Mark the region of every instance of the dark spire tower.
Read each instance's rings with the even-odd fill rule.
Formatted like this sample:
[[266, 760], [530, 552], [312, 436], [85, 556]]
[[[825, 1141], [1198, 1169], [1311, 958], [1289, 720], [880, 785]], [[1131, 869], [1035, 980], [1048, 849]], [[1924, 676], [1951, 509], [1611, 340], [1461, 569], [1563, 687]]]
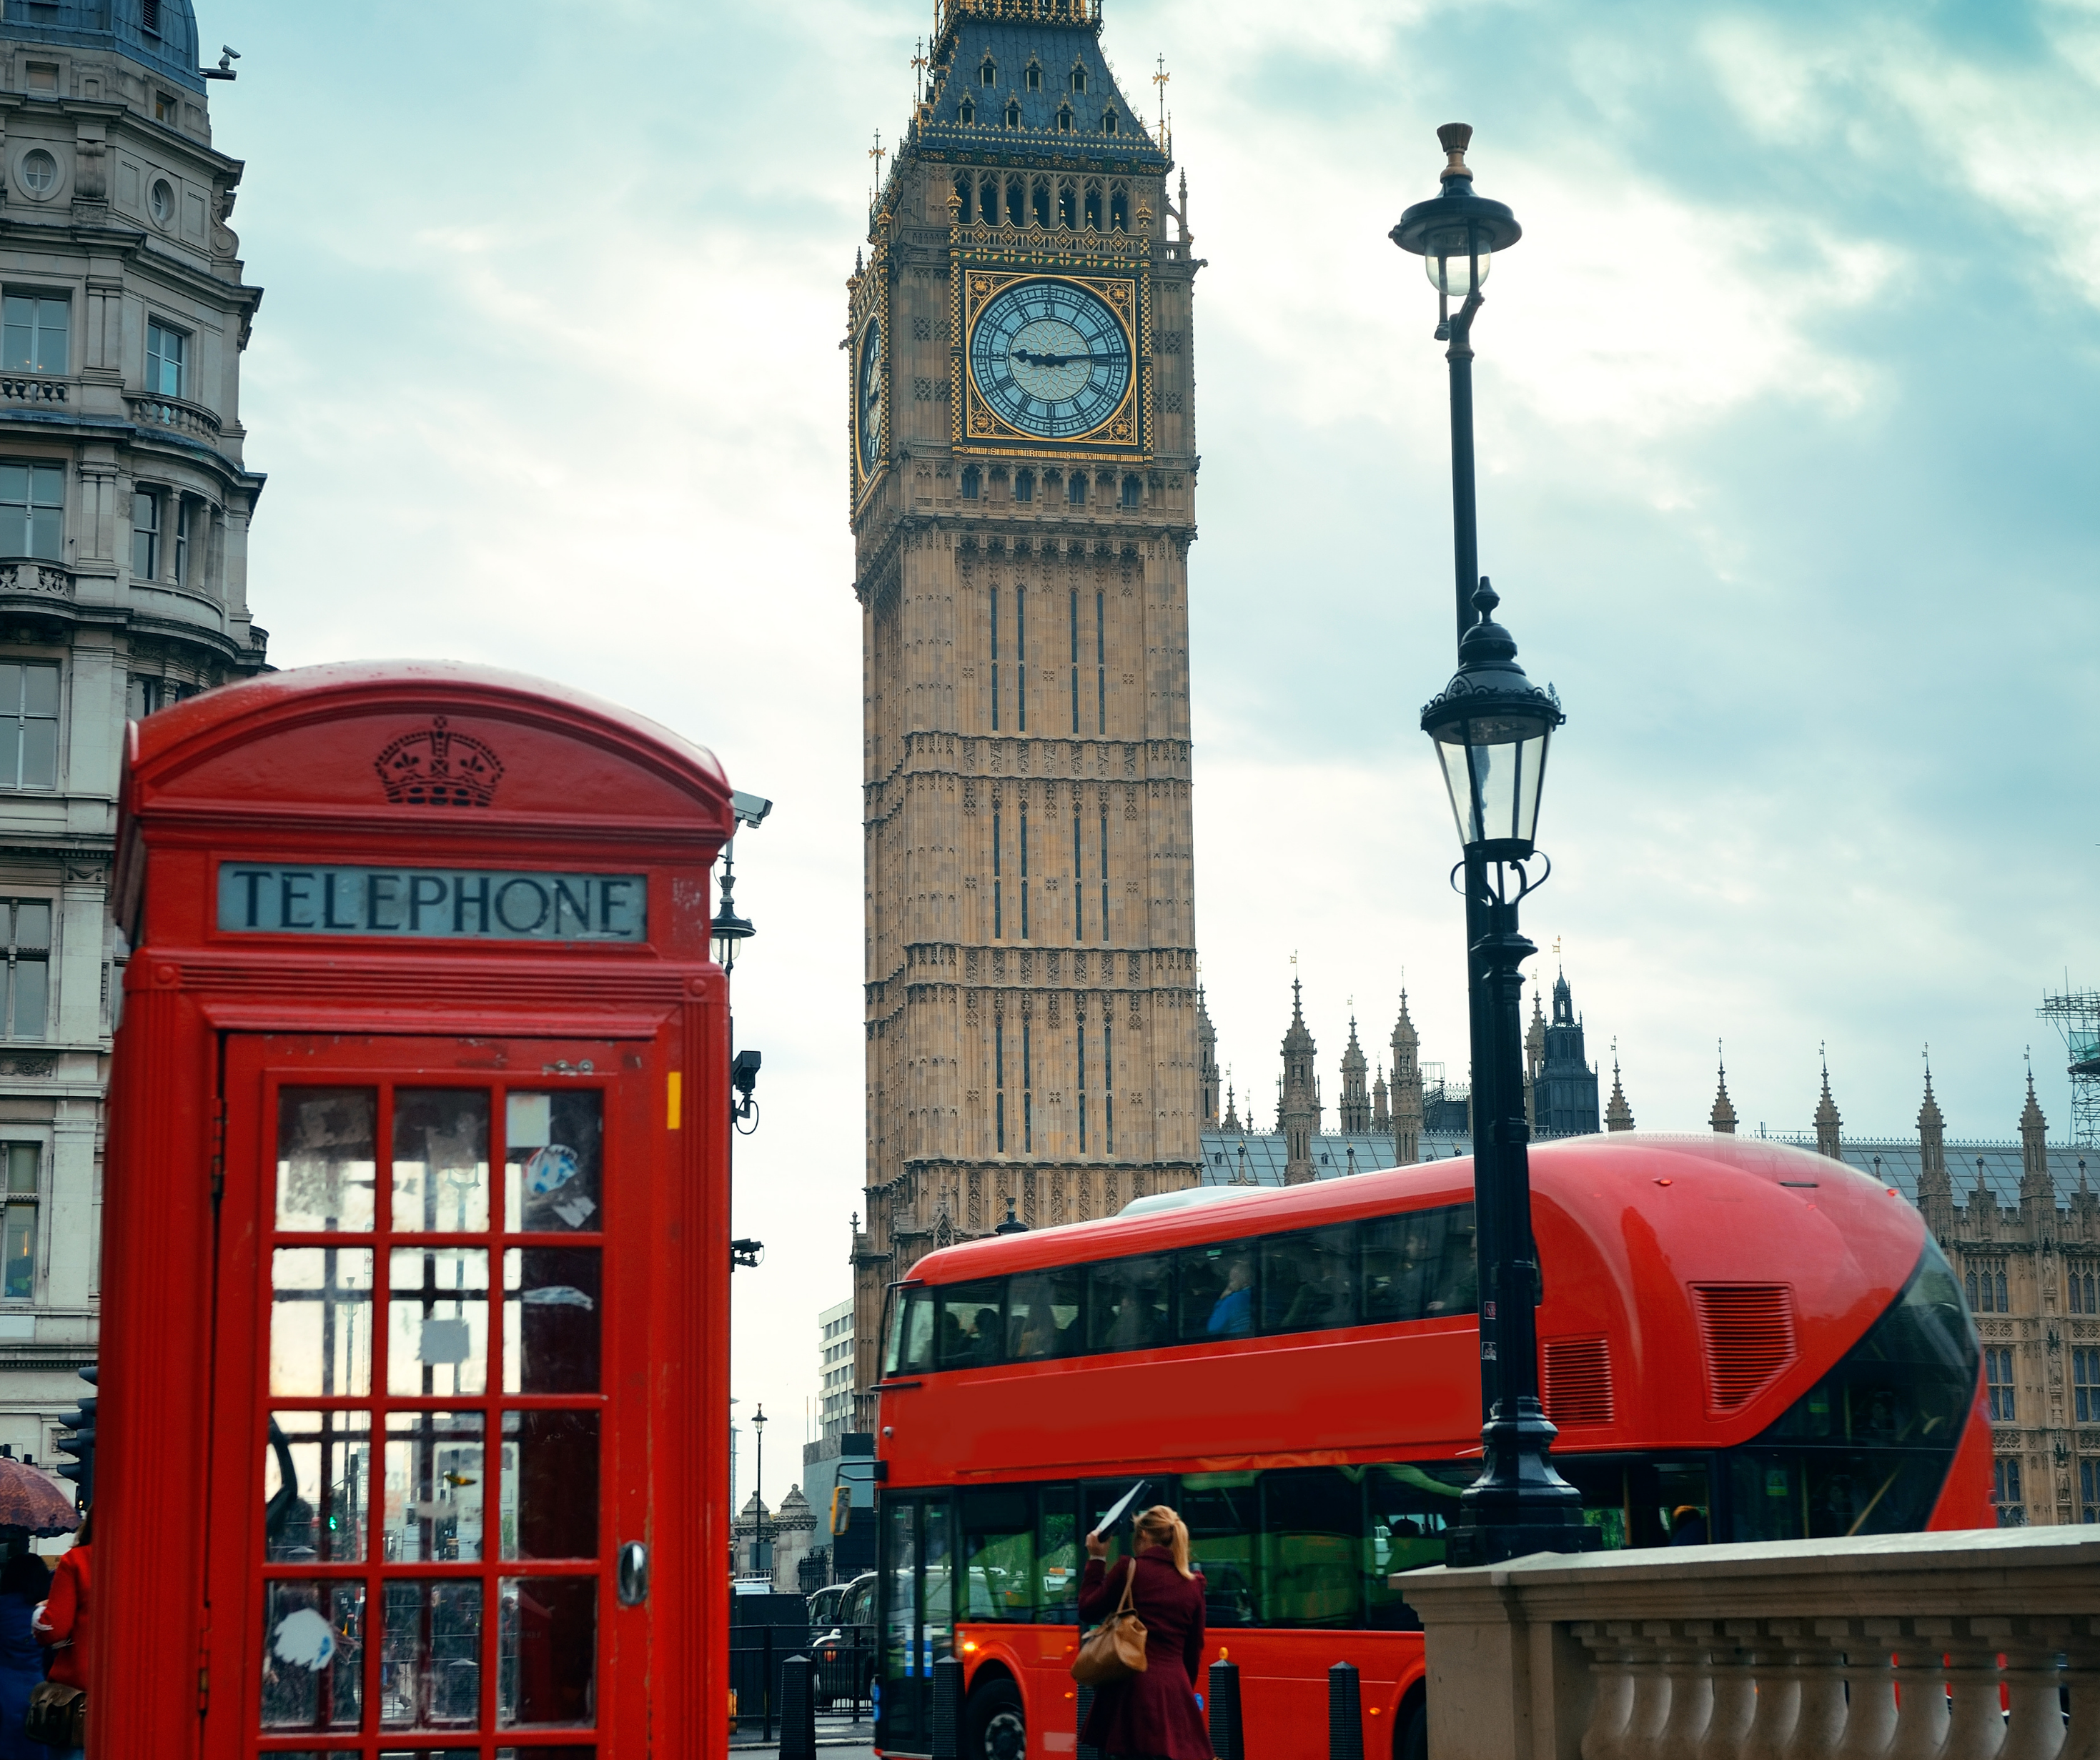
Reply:
[[1031, 1227], [1112, 1214], [1132, 1198], [1196, 1181], [1203, 1116], [1193, 919], [1187, 591], [1195, 473], [1190, 237], [1167, 192], [1171, 159], [1103, 56], [1100, 0], [939, 0], [920, 92], [871, 205], [867, 257], [848, 283], [849, 498], [863, 645], [867, 1229], [855, 1237], [858, 1421], [868, 1427], [881, 1291], [928, 1250], [943, 1212], [963, 1238], [989, 1233], [1009, 1205]]

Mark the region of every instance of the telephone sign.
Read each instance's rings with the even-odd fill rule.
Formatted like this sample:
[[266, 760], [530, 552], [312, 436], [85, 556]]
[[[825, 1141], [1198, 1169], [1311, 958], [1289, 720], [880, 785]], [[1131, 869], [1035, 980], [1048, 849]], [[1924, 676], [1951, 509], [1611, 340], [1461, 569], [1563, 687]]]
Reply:
[[131, 725], [123, 781], [117, 892], [132, 947], [114, 1062], [106, 1193], [96, 1566], [95, 1752], [225, 1760], [267, 1754], [540, 1760], [713, 1756], [726, 1746], [728, 1043], [725, 980], [709, 955], [709, 867], [731, 828], [729, 785], [712, 756], [634, 715], [512, 675], [448, 664], [358, 665], [286, 671], [203, 695]]

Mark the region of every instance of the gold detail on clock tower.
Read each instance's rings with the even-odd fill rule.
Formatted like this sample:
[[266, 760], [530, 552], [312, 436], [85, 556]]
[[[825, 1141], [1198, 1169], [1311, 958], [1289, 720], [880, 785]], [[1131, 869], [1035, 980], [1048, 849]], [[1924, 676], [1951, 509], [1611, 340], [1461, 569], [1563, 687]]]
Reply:
[[[1112, 1215], [1134, 1198], [1197, 1182], [1202, 1110], [1193, 887], [1187, 565], [1195, 533], [1192, 252], [1167, 185], [1171, 161], [1118, 95], [1099, 46], [1099, 7], [1020, 0], [949, 0], [929, 61], [927, 85], [871, 209], [869, 253], [849, 283], [849, 495], [863, 649], [867, 1209], [854, 1237], [855, 1428], [874, 1427], [884, 1291], [936, 1247], [989, 1233], [1008, 1217], [1031, 1228]], [[1073, 74], [1015, 84], [1030, 58]]]

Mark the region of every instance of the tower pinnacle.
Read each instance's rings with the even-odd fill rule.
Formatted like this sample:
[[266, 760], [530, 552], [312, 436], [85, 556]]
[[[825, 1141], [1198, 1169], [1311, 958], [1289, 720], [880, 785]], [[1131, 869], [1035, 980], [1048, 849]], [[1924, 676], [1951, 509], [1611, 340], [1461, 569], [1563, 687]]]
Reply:
[[1818, 1152], [1833, 1159], [1842, 1159], [1840, 1132], [1842, 1120], [1833, 1102], [1830, 1089], [1827, 1059], [1827, 1046], [1819, 1046], [1822, 1063], [1822, 1085], [1820, 1101], [1814, 1116]]
[[1615, 1038], [1613, 1043], [1613, 1083], [1605, 1113], [1605, 1128], [1609, 1132], [1631, 1131], [1635, 1127], [1635, 1119], [1622, 1089], [1620, 1067]]
[[1710, 1116], [1710, 1128], [1715, 1133], [1736, 1134], [1738, 1120], [1726, 1086], [1724, 1056], [1721, 1041], [1717, 1040], [1717, 1062], [1718, 1071], [1717, 1093]]

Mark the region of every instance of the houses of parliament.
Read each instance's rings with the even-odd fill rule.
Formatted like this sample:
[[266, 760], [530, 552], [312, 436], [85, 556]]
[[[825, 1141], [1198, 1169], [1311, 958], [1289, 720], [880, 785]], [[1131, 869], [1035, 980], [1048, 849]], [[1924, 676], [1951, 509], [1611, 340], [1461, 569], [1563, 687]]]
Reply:
[[[1352, 1020], [1330, 1130], [1295, 986], [1269, 1129], [1220, 1082], [1215, 1040], [1197, 983], [1188, 626], [1198, 473], [1193, 232], [1167, 129], [1121, 87], [1103, 51], [1101, 0], [940, 0], [908, 119], [875, 195], [845, 299], [848, 504], [862, 637], [866, 1196], [853, 1236], [853, 1429], [872, 1428], [883, 1291], [928, 1251], [1010, 1224], [1033, 1227], [1112, 1215], [1136, 1197], [1198, 1183], [1294, 1183], [1471, 1152], [1466, 1093], [1424, 1059], [1404, 997], [1374, 1076]], [[2013, 1142], [1949, 1142], [1928, 1077], [1912, 1141], [1848, 1141], [1826, 1075], [1812, 1133], [1797, 1140], [1886, 1181], [1916, 1203], [1962, 1278], [1983, 1338], [2001, 1520], [2010, 1525], [2100, 1520], [2100, 1207], [2082, 1150], [2052, 1146], [2031, 1085]], [[1606, 1100], [1564, 974], [1534, 1005], [1527, 1043], [1526, 1110], [1541, 1137], [1635, 1128], [1616, 1059]], [[1716, 1132], [1737, 1129], [1723, 1071], [1710, 1117]]]

